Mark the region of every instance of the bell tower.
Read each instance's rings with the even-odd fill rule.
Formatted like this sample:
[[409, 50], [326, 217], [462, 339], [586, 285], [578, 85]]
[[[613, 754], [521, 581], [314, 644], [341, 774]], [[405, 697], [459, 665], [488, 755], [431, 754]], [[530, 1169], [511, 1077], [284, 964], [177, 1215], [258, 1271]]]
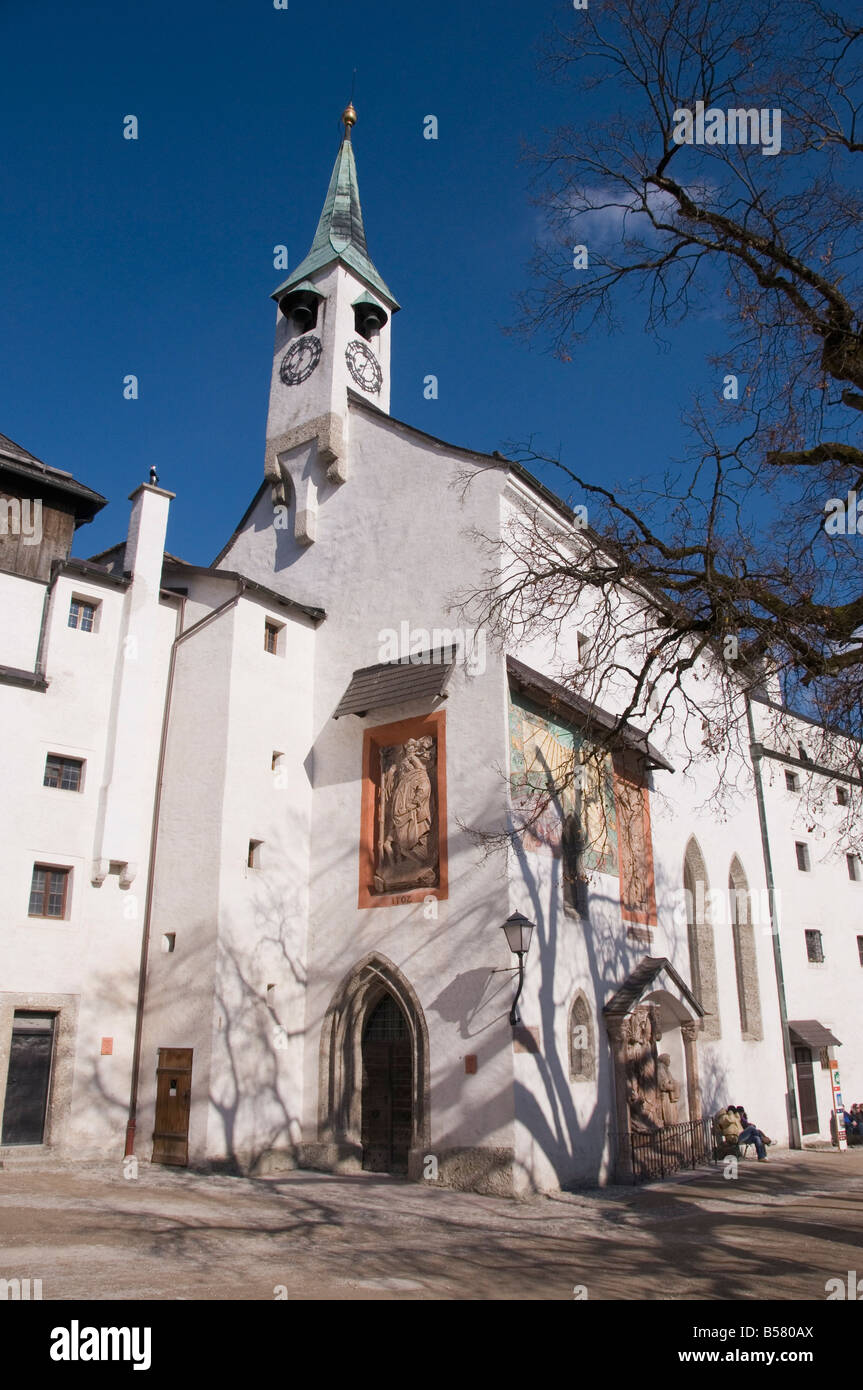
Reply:
[[351, 135], [358, 116], [351, 102], [341, 116], [345, 129], [310, 252], [272, 295], [278, 306], [267, 430], [267, 475], [274, 484], [274, 500], [287, 501], [286, 472], [295, 486], [297, 512], [296, 536], [306, 544], [314, 540], [314, 511], [306, 445], [314, 440], [318, 461], [330, 482], [341, 483], [347, 479], [347, 391], [352, 389], [386, 412], [390, 406], [390, 319], [400, 307], [368, 255]]

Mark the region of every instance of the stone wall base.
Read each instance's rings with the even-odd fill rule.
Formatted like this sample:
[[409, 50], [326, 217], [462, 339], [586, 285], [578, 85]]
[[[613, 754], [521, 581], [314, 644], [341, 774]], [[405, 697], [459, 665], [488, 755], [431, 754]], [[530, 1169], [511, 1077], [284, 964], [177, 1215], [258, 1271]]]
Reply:
[[441, 1149], [432, 1145], [427, 1151], [413, 1150], [409, 1157], [409, 1177], [458, 1190], [513, 1198], [522, 1196], [532, 1189], [529, 1177], [517, 1166], [514, 1149], [506, 1147], [457, 1147]]
[[[408, 1158], [408, 1179], [463, 1191], [510, 1197], [523, 1196], [531, 1187], [529, 1179], [517, 1167], [513, 1148], [465, 1147], [438, 1149], [432, 1145], [427, 1149], [411, 1149]], [[362, 1146], [343, 1143], [305, 1143], [300, 1146], [297, 1166], [335, 1173], [353, 1173], [362, 1171]]]
[[362, 1171], [362, 1146], [343, 1142], [312, 1142], [300, 1144], [298, 1166], [332, 1173], [353, 1173]]

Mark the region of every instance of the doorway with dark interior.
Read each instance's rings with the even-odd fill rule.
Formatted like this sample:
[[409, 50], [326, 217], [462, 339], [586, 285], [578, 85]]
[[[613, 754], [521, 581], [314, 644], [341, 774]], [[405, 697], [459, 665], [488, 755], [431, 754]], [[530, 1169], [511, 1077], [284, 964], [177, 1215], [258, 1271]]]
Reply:
[[801, 1134], [819, 1134], [819, 1123], [811, 1048], [795, 1046], [794, 1055], [801, 1128]]
[[41, 1145], [45, 1142], [54, 1048], [56, 1014], [25, 1011], [16, 1011], [14, 1015], [0, 1143], [6, 1146]]
[[406, 1174], [413, 1127], [412, 1101], [413, 1087], [411, 1038], [407, 1019], [391, 993], [384, 993], [368, 1013], [362, 1035], [362, 1166], [367, 1171]]

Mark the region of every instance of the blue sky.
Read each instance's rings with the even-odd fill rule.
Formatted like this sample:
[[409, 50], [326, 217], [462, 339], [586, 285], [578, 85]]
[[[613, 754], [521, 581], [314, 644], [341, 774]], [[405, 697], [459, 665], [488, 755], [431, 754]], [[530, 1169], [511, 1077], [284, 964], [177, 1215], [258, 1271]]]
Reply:
[[[455, 443], [487, 451], [529, 437], [603, 482], [661, 469], [685, 447], [679, 419], [692, 390], [713, 389], [717, 372], [704, 361], [705, 325], [692, 324], [665, 348], [644, 335], [638, 316], [612, 341], [597, 335], [566, 363], [501, 331], [516, 320], [515, 294], [528, 285], [527, 264], [539, 226], [521, 148], [558, 124], [590, 120], [590, 100], [577, 86], [555, 86], [537, 70], [538, 48], [555, 22], [574, 22], [568, 6], [484, 0], [411, 7], [400, 1], [294, 0], [281, 12], [268, 0], [147, 0], [147, 4], [6, 0], [0, 12], [2, 146], [0, 432], [106, 495], [110, 504], [76, 539], [76, 554], [92, 554], [126, 535], [128, 495], [155, 462], [162, 485], [175, 492], [167, 548], [194, 563], [209, 563], [232, 530], [261, 480], [275, 307], [268, 296], [285, 274], [273, 269], [273, 245], [286, 243], [294, 266], [311, 242], [340, 138], [339, 118], [357, 68], [355, 149], [370, 256], [404, 307], [394, 320], [392, 415]], [[429, 372], [439, 377], [440, 399], [426, 402], [421, 383]], [[139, 400], [123, 400], [125, 374], [140, 378]], [[123, 116], [139, 119], [139, 140], [123, 140]], [[423, 139], [425, 115], [439, 117], [439, 140]], [[542, 479], [560, 491], [559, 474]]]

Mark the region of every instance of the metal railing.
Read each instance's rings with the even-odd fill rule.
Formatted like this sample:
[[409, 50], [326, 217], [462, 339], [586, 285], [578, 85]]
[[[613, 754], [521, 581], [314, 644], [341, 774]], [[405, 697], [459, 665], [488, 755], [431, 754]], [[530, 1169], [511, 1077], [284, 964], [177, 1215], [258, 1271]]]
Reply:
[[612, 1137], [617, 1156], [617, 1171], [619, 1179], [628, 1179], [635, 1183], [660, 1179], [686, 1169], [694, 1169], [700, 1164], [715, 1160], [711, 1117], [707, 1117], [651, 1131], [612, 1132]]

